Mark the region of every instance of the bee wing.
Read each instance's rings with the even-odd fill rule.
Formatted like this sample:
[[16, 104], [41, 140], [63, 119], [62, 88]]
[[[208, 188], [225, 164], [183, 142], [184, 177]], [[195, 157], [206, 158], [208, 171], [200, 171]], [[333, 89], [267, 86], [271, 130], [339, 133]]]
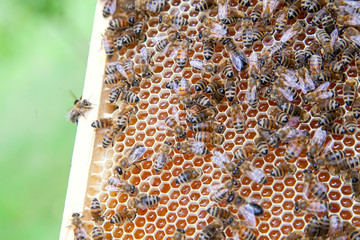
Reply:
[[106, 190], [110, 192], [120, 192], [121, 190], [122, 189], [109, 185], [105, 187]]
[[131, 152], [129, 156], [129, 159], [131, 159], [131, 162], [134, 162], [138, 160], [145, 154], [146, 150], [146, 149], [143, 145], [139, 145], [141, 146], [136, 147], [136, 149]]
[[153, 43], [157, 43], [162, 40], [168, 37], [166, 36], [168, 35], [158, 35], [160, 36], [155, 36], [153, 39]]
[[294, 100], [293, 95], [289, 92], [291, 91], [286, 91], [286, 90], [282, 88], [278, 88], [280, 89], [280, 91], [287, 100], [292, 101]]
[[251, 87], [253, 88], [248, 88], [246, 94], [246, 96], [245, 97], [247, 102], [250, 102], [250, 100], [256, 98], [256, 90], [257, 92], [256, 86]]
[[256, 52], [252, 52], [249, 58], [249, 68], [255, 67], [257, 69], [259, 68], [258, 55]]
[[318, 88], [314, 90], [314, 92], [318, 92], [319, 91], [328, 89], [329, 85], [330, 87], [330, 82], [326, 82], [322, 84], [318, 87]]
[[157, 122], [155, 125], [158, 130], [163, 131], [169, 128], [162, 122]]
[[334, 45], [337, 39], [338, 39], [339, 31], [337, 28], [334, 30], [333, 30], [330, 36], [331, 38], [331, 46], [334, 47]]
[[243, 204], [239, 209], [239, 210], [241, 214], [249, 224], [250, 226], [255, 227], [256, 225], [256, 218], [254, 213], [255, 213], [253, 208], [248, 204]]
[[237, 52], [233, 52], [230, 56], [231, 61], [234, 67], [239, 71], [244, 71], [246, 66], [248, 62], [248, 61], [245, 55], [242, 53]]
[[[351, 36], [349, 37], [351, 41], [352, 40], [356, 45], [360, 46], [360, 35], [355, 35], [357, 36]], [[360, 25], [360, 23], [356, 24], [359, 25]]]
[[222, 152], [216, 151], [213, 157], [211, 157], [211, 160], [217, 165], [222, 168], [226, 168], [225, 167], [224, 163], [226, 162], [230, 162], [230, 161], [227, 155], [220, 153]]
[[269, 4], [270, 12], [273, 12], [275, 10], [279, 3], [279, 0], [268, 0], [271, 2]]
[[326, 138], [327, 134], [327, 132], [326, 131], [321, 129], [322, 128], [317, 128], [319, 129], [316, 129], [313, 137], [310, 142], [310, 144], [317, 144], [322, 145], [324, 142]]
[[[177, 54], [181, 47], [179, 46], [177, 47], [171, 52], [170, 57], [170, 58], [174, 58]], [[165, 50], [164, 48], [164, 52], [167, 52]]]
[[210, 186], [207, 190], [209, 192], [218, 190], [224, 187], [224, 183], [219, 183], [221, 184], [214, 184]]
[[204, 68], [204, 62], [198, 59], [195, 59], [190, 61], [190, 65], [196, 69], [199, 69], [203, 70]]
[[291, 39], [291, 38], [297, 34], [297, 31], [294, 31], [293, 28], [291, 28], [287, 30], [280, 39], [280, 42], [285, 43]]
[[271, 40], [267, 42], [263, 42], [263, 44], [269, 48], [271, 46], [275, 43], [275, 39], [273, 38], [271, 38]]
[[123, 65], [119, 64], [117, 64], [116, 67], [117, 71], [122, 75], [125, 77], [127, 77], [128, 76], [126, 72], [125, 73], [125, 69]]
[[117, 0], [112, 0], [112, 2], [109, 9], [111, 14], [114, 14], [116, 10], [116, 8]]
[[258, 182], [259, 177], [263, 175], [265, 175], [263, 171], [256, 167], [252, 165], [250, 165], [250, 172], [249, 170], [246, 174], [250, 177], [249, 178], [256, 182]]
[[228, 0], [225, 0], [221, 2], [218, 6], [218, 16], [220, 20], [226, 18], [228, 14], [228, 8], [229, 4]]
[[305, 75], [305, 85], [307, 89], [313, 90], [315, 89], [315, 85], [314, 82], [308, 72], [306, 72]]

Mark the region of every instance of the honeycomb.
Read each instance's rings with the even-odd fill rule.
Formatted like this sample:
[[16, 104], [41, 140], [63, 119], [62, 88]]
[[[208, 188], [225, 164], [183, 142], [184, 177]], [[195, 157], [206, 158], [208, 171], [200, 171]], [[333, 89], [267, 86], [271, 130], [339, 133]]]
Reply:
[[[203, 228], [214, 220], [205, 210], [214, 204], [210, 198], [210, 185], [226, 182], [230, 177], [216, 165], [212, 163], [211, 154], [204, 157], [172, 151], [173, 160], [167, 163], [161, 174], [155, 174], [153, 168], [153, 157], [159, 150], [165, 139], [171, 139], [165, 132], [157, 129], [156, 124], [173, 114], [173, 107], [179, 110], [179, 120], [184, 123], [186, 114], [179, 102], [178, 96], [164, 86], [169, 80], [179, 76], [189, 79], [193, 84], [202, 78], [201, 73], [188, 66], [183, 69], [179, 68], [171, 56], [171, 47], [163, 54], [155, 54], [153, 71], [156, 75], [150, 80], [142, 80], [140, 88], [132, 88], [140, 98], [138, 113], [132, 119], [124, 134], [117, 135], [114, 147], [103, 149], [102, 142], [103, 132], [96, 132], [91, 146], [90, 163], [82, 169], [82, 175], [86, 175], [88, 170], [87, 187], [79, 194], [78, 201], [84, 205], [73, 207], [70, 202], [65, 208], [61, 239], [73, 239], [71, 228], [66, 228], [70, 223], [71, 213], [79, 211], [83, 214], [82, 219], [89, 234], [94, 226], [89, 210], [92, 199], [98, 198], [105, 213], [105, 221], [102, 226], [106, 239], [143, 239], [147, 240], [170, 239], [177, 228], [185, 229], [187, 239], [196, 239]], [[273, 167], [284, 161], [285, 145], [275, 149], [269, 146], [269, 152], [266, 156], [253, 158], [252, 164], [266, 173], [268, 181], [266, 185], [257, 184], [243, 174], [240, 179], [241, 183], [240, 194], [244, 197], [257, 200], [265, 211], [263, 216], [257, 218], [256, 227], [251, 228], [259, 240], [280, 239], [292, 232], [298, 230], [303, 231], [313, 214], [308, 213], [294, 214], [293, 210], [295, 202], [306, 198], [303, 192], [304, 187], [302, 171], [310, 165], [303, 150], [300, 156], [289, 162], [295, 163], [298, 171], [293, 175], [289, 175], [283, 178], [273, 178], [269, 174]], [[139, 165], [141, 169], [132, 168], [128, 181], [138, 187], [141, 193], [152, 195], [159, 195], [161, 199], [158, 205], [144, 210], [138, 208], [136, 220], [117, 226], [108, 222], [114, 213], [125, 208], [130, 197], [125, 193], [114, 193], [106, 190], [107, 180], [112, 174], [113, 165], [136, 144], [141, 142], [147, 149], [144, 157], [150, 159]], [[242, 105], [246, 114], [246, 125], [244, 133], [237, 135], [231, 125], [231, 115], [227, 100], [217, 106], [218, 112], [216, 120], [227, 125], [224, 134], [225, 140], [221, 148], [208, 145], [209, 151], [221, 151], [232, 157], [238, 146], [250, 144], [256, 135], [254, 129], [259, 119], [266, 117], [269, 107], [276, 106], [276, 102], [260, 97], [258, 109], [249, 108], [244, 102]], [[328, 185], [328, 199], [332, 207], [329, 212], [337, 214], [344, 220], [350, 221], [356, 227], [360, 227], [360, 205], [351, 199], [352, 191], [350, 184], [344, 182], [337, 176], [332, 176], [325, 170], [319, 170], [318, 180]], [[197, 40], [198, 32], [206, 29], [199, 22], [200, 13], [195, 11], [194, 3], [189, 1], [171, 0], [166, 10], [180, 10], [182, 16], [188, 19], [190, 25], [180, 28], [180, 34]], [[115, 105], [109, 103], [108, 98], [109, 87], [101, 83], [102, 87], [87, 91], [89, 95], [96, 91], [99, 96], [98, 113], [92, 115], [80, 120], [79, 128], [87, 124], [86, 131], [94, 131], [90, 126], [91, 121], [103, 117], [110, 117], [115, 109]], [[350, 157], [360, 153], [360, 131], [352, 135], [328, 135], [326, 142], [334, 141], [333, 150], [345, 150]], [[303, 49], [315, 41], [315, 27], [310, 24], [313, 15], [302, 11], [297, 19], [305, 19], [307, 23], [305, 31], [292, 46], [294, 50]], [[153, 50], [155, 45], [152, 38], [172, 31], [166, 27], [159, 27], [157, 16], [151, 16], [145, 28], [147, 40], [143, 45]], [[97, 5], [92, 45], [100, 46], [101, 38], [108, 20], [102, 18], [101, 14], [103, 3]], [[191, 167], [197, 167], [203, 170], [201, 178], [188, 184], [177, 185], [174, 180], [182, 171]], [[133, 44], [120, 50], [118, 55], [133, 58], [140, 53], [140, 48]], [[246, 74], [241, 74], [242, 79], [237, 90], [237, 99], [244, 101], [247, 88]], [[218, 43], [212, 62], [217, 64], [224, 58], [230, 57]], [[189, 58], [203, 59], [201, 42], [196, 40]], [[255, 42], [252, 49], [242, 49], [248, 57], [253, 51], [260, 53], [264, 50], [263, 42]], [[310, 131], [317, 128], [317, 119], [312, 119], [307, 123], [301, 123], [299, 129]], [[102, 49], [97, 49], [100, 62], [96, 67], [102, 74], [105, 67], [105, 57]], [[342, 84], [331, 84], [330, 88], [334, 88], [340, 96], [335, 99], [345, 106], [342, 97]], [[357, 72], [353, 61], [346, 71], [347, 77], [357, 77]], [[237, 209], [225, 204], [218, 205], [227, 208], [242, 219]], [[238, 6], [240, 10], [250, 12], [257, 2], [252, 0], [249, 8]], [[241, 26], [230, 27], [229, 36], [234, 36]], [[233, 237], [232, 232], [228, 228], [225, 232], [227, 237]], [[211, 10], [209, 16], [216, 16], [217, 10]], [[274, 34], [275, 40], [279, 40], [282, 34]], [[237, 6], [237, 2], [229, 1], [232, 7]], [[189, 130], [188, 137], [192, 138], [194, 133]], [[270, 42], [272, 36], [263, 39]], [[297, 20], [289, 20], [290, 25]], [[95, 81], [103, 82], [102, 77]], [[69, 186], [75, 181], [70, 179]], [[242, 39], [234, 39], [240, 43]], [[346, 110], [352, 110], [346, 106]]]

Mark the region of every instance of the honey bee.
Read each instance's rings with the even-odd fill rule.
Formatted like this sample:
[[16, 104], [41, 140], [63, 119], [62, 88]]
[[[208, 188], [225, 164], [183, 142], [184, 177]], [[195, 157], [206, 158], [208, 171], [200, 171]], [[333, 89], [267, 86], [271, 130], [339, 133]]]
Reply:
[[[106, 75], [105, 80], [104, 78], [104, 83], [108, 85], [117, 84], [124, 85], [120, 87], [126, 87], [128, 86], [124, 83], [127, 83], [125, 78], [119, 73], [117, 72], [116, 65], [112, 65], [115, 67], [115, 73], [113, 73]], [[109, 69], [109, 71], [113, 71], [111, 70]], [[106, 68], [105, 72], [107, 70]]]
[[[114, 32], [107, 28], [103, 36], [102, 45], [104, 49], [105, 53], [107, 57], [107, 59], [111, 59], [113, 57], [115, 50], [115, 46], [113, 36], [114, 38]], [[115, 1], [117, 0], [112, 0]]]
[[335, 163], [337, 161], [344, 159], [346, 156], [346, 151], [336, 150], [335, 151], [331, 151], [319, 157], [312, 162], [312, 165], [315, 171], [316, 170], [320, 167], [318, 166], [323, 166], [326, 164], [328, 164], [328, 168], [330, 163], [331, 164], [334, 166], [336, 165], [331, 163]]
[[121, 130], [117, 124], [117, 122], [111, 118], [100, 118], [92, 123], [91, 125], [93, 128], [100, 129], [108, 129], [103, 138], [102, 143], [103, 148], [107, 148], [108, 146], [113, 145], [115, 133], [116, 134], [122, 131]]
[[209, 61], [212, 57], [214, 55], [216, 43], [213, 39], [209, 38], [207, 38], [203, 40], [203, 54], [205, 59]]
[[190, 127], [191, 130], [195, 132], [199, 132], [203, 131], [210, 132], [215, 132], [220, 134], [224, 132], [225, 130], [225, 125], [222, 123], [216, 121], [210, 120], [207, 121], [198, 123], [193, 123]]
[[218, 89], [224, 88], [224, 82], [221, 80], [217, 81], [212, 81], [208, 83], [205, 89], [205, 92], [210, 94], [213, 95], [218, 91]]
[[97, 198], [94, 198], [91, 203], [90, 210], [91, 215], [93, 219], [92, 220], [96, 223], [105, 221], [104, 220], [104, 216], [102, 216], [103, 209], [102, 211], [101, 207], [100, 202]]
[[229, 78], [227, 78], [225, 82], [225, 95], [228, 101], [231, 102], [233, 101], [236, 95], [236, 78], [227, 79]]
[[154, 39], [158, 42], [157, 43], [155, 46], [156, 51], [159, 52], [166, 52], [166, 51], [170, 45], [171, 44], [175, 44], [179, 39], [180, 41], [181, 37], [179, 33], [177, 32], [173, 32], [166, 36], [162, 36], [162, 39], [158, 38]]
[[338, 101], [330, 99], [328, 99], [324, 100], [318, 101], [318, 103], [314, 105], [312, 109], [311, 108], [311, 113], [315, 116], [319, 116], [324, 113], [328, 112], [333, 111], [340, 107], [340, 103]]
[[296, 69], [296, 74], [298, 78], [300, 86], [301, 89], [304, 94], [306, 94], [310, 91], [313, 91], [315, 88], [315, 84], [311, 77], [307, 68], [303, 67]]
[[203, 122], [216, 116], [216, 112], [214, 108], [207, 108], [201, 111], [200, 111], [198, 106], [193, 106], [192, 108], [188, 109], [186, 119], [187, 122], [192, 123], [196, 123]]
[[172, 130], [172, 131], [176, 136], [178, 139], [182, 139], [182, 140], [186, 139], [186, 132], [185, 127], [187, 127], [183, 125], [178, 123], [176, 119], [173, 117], [167, 117], [165, 120], [165, 125]]
[[124, 102], [130, 104], [135, 104], [139, 102], [140, 100], [140, 98], [134, 93], [123, 89], [125, 88], [121, 87], [125, 85], [119, 84], [110, 90], [109, 98], [109, 102], [112, 103], [117, 102], [119, 99]]
[[318, 87], [315, 91], [308, 93], [305, 95], [304, 96], [302, 100], [303, 100], [304, 104], [314, 104], [318, 102], [320, 100], [333, 99], [337, 97], [337, 94], [335, 90], [333, 89], [327, 89], [327, 88], [330, 84], [331, 83], [327, 82]]
[[333, 47], [333, 53], [334, 57], [336, 57], [346, 49], [347, 45], [347, 41], [344, 39], [340, 38], [336, 40]]
[[213, 106], [213, 104], [211, 100], [206, 96], [201, 94], [198, 95], [197, 95], [193, 98], [193, 102], [198, 105], [205, 108], [209, 108]]
[[295, 231], [291, 233], [287, 236], [286, 236], [285, 240], [296, 240], [303, 239], [304, 235], [304, 233], [299, 231]]
[[317, 213], [320, 212], [325, 212], [332, 208], [329, 202], [322, 200], [301, 200], [303, 201], [296, 202], [294, 208], [295, 213], [298, 213], [302, 211], [313, 212]]
[[206, 144], [210, 143], [211, 144], [216, 147], [222, 145], [225, 139], [224, 136], [221, 135], [217, 133], [203, 132], [196, 132], [196, 134], [194, 136], [195, 141], [203, 142]]
[[114, 18], [113, 19], [109, 21], [109, 29], [113, 31], [120, 30], [122, 30], [128, 28], [130, 25], [126, 17], [122, 16]]
[[350, 78], [345, 82], [343, 90], [345, 104], [349, 106], [351, 106], [355, 100], [356, 93], [358, 90], [358, 85], [357, 80], [353, 78]]
[[314, 13], [319, 11], [321, 9], [328, 4], [329, 1], [325, 0], [321, 0], [311, 1], [306, 0], [308, 1], [308, 5], [307, 11], [310, 13]]
[[276, 20], [275, 27], [274, 27], [277, 33], [281, 33], [285, 27], [287, 23], [288, 19], [288, 13], [289, 9], [288, 7], [284, 7], [283, 10], [278, 11], [275, 15]]
[[167, 0], [145, 0], [140, 3], [143, 4], [139, 7], [144, 10], [143, 11], [151, 13], [153, 13], [157, 14], [164, 10], [165, 6], [169, 4], [168, 3]]
[[142, 194], [135, 198], [131, 198], [128, 203], [128, 206], [132, 209], [146, 209], [151, 207], [159, 203], [160, 199], [160, 197], [155, 195], [148, 195]]
[[310, 159], [314, 159], [316, 155], [317, 156], [318, 156], [324, 143], [326, 139], [327, 134], [326, 131], [320, 129], [316, 129], [314, 135], [311, 139], [309, 144], [307, 147], [307, 155]]
[[154, 74], [151, 69], [151, 66], [155, 65], [151, 62], [151, 60], [154, 54], [154, 52], [151, 52], [146, 49], [146, 47], [145, 47], [140, 50], [141, 54], [141, 60], [140, 58], [141, 68], [141, 76], [144, 78], [149, 78], [154, 75]]
[[323, 65], [323, 63], [321, 55], [317, 53], [316, 53], [312, 55], [309, 59], [310, 70], [314, 72], [320, 73], [321, 69]]
[[200, 22], [204, 24], [204, 25], [208, 30], [209, 32], [205, 35], [212, 38], [215, 40], [219, 40], [224, 38], [223, 37], [228, 33], [228, 27], [221, 22], [208, 16], [206, 14], [201, 17], [200, 18]]
[[241, 173], [240, 170], [239, 166], [233, 162], [230, 161], [229, 157], [225, 154], [219, 153], [221, 152], [216, 151], [211, 159], [212, 161], [226, 172], [233, 178], [239, 178]]
[[[282, 47], [284, 47], [288, 46], [295, 41], [295, 39], [303, 32], [305, 25], [306, 27], [305, 21], [301, 20], [299, 20], [294, 24], [287, 30], [284, 33], [280, 39], [280, 43], [284, 44], [283, 45]], [[276, 50], [275, 48], [274, 50]]]
[[356, 202], [360, 202], [360, 176], [359, 172], [352, 172], [355, 174], [352, 174], [351, 184], [353, 193], [352, 197]]
[[224, 222], [225, 221], [226, 221], [231, 217], [233, 217], [233, 214], [229, 211], [227, 209], [215, 206], [211, 206], [213, 207], [209, 207], [207, 210], [208, 213], [215, 218], [216, 218]]
[[172, 26], [175, 28], [179, 29], [183, 26], [187, 26], [189, 24], [187, 19], [183, 17], [179, 16], [178, 15], [178, 14], [171, 15], [165, 14], [167, 15], [161, 15], [159, 18], [159, 22], [160, 26], [164, 26], [164, 25], [168, 27]]
[[240, 161], [244, 161], [248, 159], [253, 156], [255, 156], [259, 153], [257, 149], [254, 145], [247, 145], [245, 146], [240, 146], [234, 153], [234, 158], [240, 160]]
[[337, 118], [341, 118], [344, 115], [345, 111], [342, 107], [338, 108], [333, 111], [322, 114], [319, 121], [319, 125], [323, 125], [327, 126], [332, 124]]
[[347, 48], [343, 51], [340, 61], [336, 63], [332, 69], [332, 70], [336, 72], [340, 72], [344, 71], [346, 66], [348, 65], [354, 60], [357, 50], [354, 44], [348, 44]]
[[104, 235], [102, 230], [99, 227], [95, 226], [94, 227], [91, 234], [93, 240], [102, 240], [106, 239]]
[[257, 22], [261, 17], [262, 9], [263, 8], [263, 4], [262, 2], [258, 2], [255, 6], [253, 10], [250, 14], [250, 17], [253, 23]]
[[237, 221], [236, 221], [232, 219], [231, 223], [229, 224], [229, 228], [237, 234], [234, 234], [242, 239], [247, 240], [256, 240], [257, 238], [255, 234], [249, 229], [243, 225], [242, 224], [241, 222]]
[[245, 161], [244, 162], [240, 163], [240, 168], [243, 173], [247, 175], [250, 179], [259, 184], [267, 184], [267, 178], [264, 172], [260, 169], [250, 164], [249, 162]]
[[294, 67], [296, 64], [295, 59], [295, 55], [294, 51], [289, 49], [286, 49], [281, 52], [274, 55], [273, 57], [277, 63], [277, 64], [287, 68], [294, 68]]
[[116, 9], [117, 0], [105, 0], [105, 2], [102, 13], [103, 17], [106, 18], [115, 13]]
[[193, 99], [190, 93], [190, 85], [189, 81], [185, 78], [175, 78], [166, 84], [166, 87], [171, 89], [178, 95], [180, 100], [183, 104], [185, 108], [189, 108], [192, 104], [193, 103]]
[[231, 38], [228, 38], [223, 41], [224, 46], [228, 53], [229, 53], [232, 65], [240, 72], [245, 71], [248, 66], [248, 60], [247, 58], [241, 50]]
[[77, 240], [86, 239], [88, 234], [87, 233], [84, 225], [82, 221], [79, 213], [73, 213], [72, 216], [72, 226], [75, 228], [73, 229], [74, 235], [74, 239]]
[[254, 138], [254, 142], [257, 152], [258, 152], [263, 156], [267, 155], [268, 151], [269, 151], [268, 146], [266, 141], [263, 137], [259, 135]]
[[188, 53], [191, 49], [190, 48], [192, 44], [193, 46], [193, 42], [190, 38], [186, 38], [182, 41], [181, 42], [179, 48], [174, 51], [176, 51], [176, 55], [175, 60], [178, 66], [182, 69], [184, 68], [188, 61]]
[[195, 91], [199, 92], [204, 90], [208, 87], [207, 86], [210, 82], [210, 80], [205, 78], [204, 78], [200, 80], [195, 83], [194, 86]]
[[276, 121], [272, 119], [268, 118], [263, 118], [259, 120], [258, 119], [257, 124], [261, 129], [266, 130], [272, 131], [274, 130], [278, 130], [279, 128], [279, 127]]
[[356, 118], [354, 119], [358, 119], [360, 116], [360, 98], [357, 98], [354, 102], [352, 108], [353, 116]]
[[244, 132], [245, 126], [245, 116], [241, 105], [239, 101], [235, 100], [237, 101], [232, 102], [231, 107], [231, 114], [232, 118], [231, 121], [236, 133], [240, 133]]
[[278, 106], [281, 111], [289, 115], [294, 117], [298, 117], [300, 120], [300, 121], [305, 123], [309, 121], [310, 119], [310, 115], [307, 111], [300, 107], [294, 104], [290, 103], [280, 103]]
[[329, 235], [331, 240], [339, 239], [339, 240], [348, 238], [347, 237], [346, 234], [344, 231], [345, 224], [344, 223], [340, 218], [338, 215], [331, 215], [330, 218]]
[[221, 22], [226, 25], [230, 25], [234, 24], [240, 20], [241, 20], [245, 17], [245, 13], [242, 11], [232, 11], [232, 12], [227, 14], [222, 18], [220, 18]]
[[287, 114], [283, 112], [278, 108], [276, 107], [271, 107], [269, 110], [269, 116], [273, 118], [277, 123], [278, 124], [285, 124], [289, 122], [289, 118]]
[[246, 93], [245, 98], [250, 107], [255, 108], [257, 108], [259, 101], [259, 94], [257, 88], [256, 80], [252, 78], [251, 77], [248, 81], [248, 87]]
[[327, 164], [327, 167], [332, 166], [334, 166], [336, 169], [336, 174], [339, 170], [340, 172], [349, 171], [359, 166], [360, 164], [360, 156], [355, 156], [353, 157], [349, 157], [336, 160]]
[[249, 224], [251, 226], [256, 226], [256, 216], [262, 216], [264, 212], [263, 208], [258, 204], [252, 201], [244, 199], [244, 198], [240, 196], [240, 194], [234, 191], [231, 191], [228, 195], [227, 202], [228, 204], [232, 204], [232, 206], [239, 210], [241, 214]]
[[120, 73], [127, 78], [128, 83], [135, 87], [139, 87], [140, 85], [140, 81], [141, 79], [139, 75], [135, 72], [134, 63], [132, 59], [125, 59], [123, 56], [120, 60], [121, 64], [116, 65], [118, 72]]
[[168, 161], [169, 159], [172, 160], [172, 158], [170, 155], [171, 152], [173, 148], [172, 143], [168, 141], [165, 141], [163, 145], [161, 147], [159, 153], [155, 156], [154, 161], [154, 170], [156, 174], [159, 174], [162, 170], [165, 165]]
[[217, 5], [217, 1], [213, 0], [200, 0], [199, 2], [195, 4], [195, 11], [196, 11], [200, 12], [205, 11]]
[[248, 7], [250, 6], [251, 2], [250, 0], [240, 0], [238, 1], [239, 5], [243, 6]]
[[208, 224], [204, 227], [199, 235], [198, 239], [201, 240], [210, 240], [214, 238], [219, 230], [220, 228], [221, 230], [224, 226], [223, 222], [220, 220], [216, 220], [209, 224]]
[[190, 153], [201, 156], [205, 156], [209, 154], [210, 154], [210, 152], [203, 142], [199, 142], [195, 141], [196, 142], [183, 141], [185, 142], [180, 142], [176, 144], [175, 149], [183, 154]]
[[209, 73], [209, 74], [213, 75], [217, 73], [217, 66], [211, 63], [206, 63], [201, 60], [197, 59], [195, 59], [190, 61], [190, 65], [197, 71], [199, 71], [203, 74], [205, 73]]
[[181, 228], [177, 228], [175, 231], [175, 232], [172, 238], [170, 239], [175, 240], [186, 240], [186, 237], [185, 230]]
[[293, 19], [295, 18], [300, 14], [301, 10], [301, 2], [302, 1], [298, 0], [294, 2], [290, 7], [288, 11], [288, 19]]
[[322, 47], [322, 51], [323, 55], [325, 61], [329, 61], [329, 60], [333, 59], [333, 54], [332, 56], [333, 50], [330, 37], [324, 29], [319, 29], [317, 30], [315, 35], [318, 42]]
[[[131, 222], [135, 219], [137, 214], [135, 210], [128, 210], [126, 207], [124, 210], [118, 211], [111, 217], [110, 222], [112, 224], [116, 224], [118, 227], [126, 222]], [[133, 197], [131, 200], [134, 199]]]
[[277, 7], [279, 3], [279, 0], [268, 0], [263, 2], [263, 8], [262, 12], [261, 17], [265, 24], [269, 25], [270, 24], [270, 20], [274, 11]]
[[116, 124], [118, 128], [118, 130], [122, 132], [125, 131], [125, 130], [129, 123], [132, 116], [136, 114], [138, 111], [138, 107], [131, 105], [125, 105], [125, 106], [120, 112], [117, 117], [116, 122]]
[[238, 189], [240, 186], [240, 182], [234, 178], [231, 178], [224, 183], [213, 186], [210, 187], [209, 190], [212, 191], [216, 190], [214, 194], [212, 195], [211, 199], [216, 202], [220, 202], [226, 198], [229, 194], [231, 190], [236, 189]]
[[251, 48], [253, 44], [253, 23], [249, 17], [246, 17], [242, 18], [242, 30], [241, 28], [242, 34], [242, 40], [244, 47], [249, 48]]
[[305, 229], [306, 232], [305, 233], [306, 238], [312, 239], [316, 237], [318, 234], [320, 229], [320, 225], [319, 220], [317, 216], [313, 216], [310, 220]]
[[126, 30], [122, 32], [120, 37], [116, 39], [114, 43], [117, 50], [121, 50], [122, 47], [125, 46], [129, 45], [136, 42], [140, 42], [141, 43], [145, 42], [147, 38], [145, 34], [140, 35], [139, 36], [137, 31], [136, 33], [134, 28], [127, 28]]
[[273, 168], [270, 173], [271, 176], [276, 177], [283, 177], [287, 175], [287, 174], [294, 175], [297, 169], [295, 165], [291, 163], [288, 163], [284, 162], [286, 163], [281, 163]]
[[350, 113], [347, 113], [344, 117], [345, 121], [344, 125], [347, 131], [348, 132], [352, 134], [353, 133], [357, 130], [357, 123], [356, 119], [355, 119], [353, 114], [349, 112]]
[[136, 144], [127, 155], [127, 156], [122, 157], [118, 162], [114, 169], [115, 173], [119, 175], [119, 176], [123, 175], [123, 177], [125, 180], [127, 171], [134, 165], [136, 167], [140, 170], [140, 169], [136, 164], [146, 160], [148, 158], [140, 159], [145, 153], [146, 149], [144, 146], [140, 144]]
[[118, 175], [114, 175], [116, 176], [109, 177], [108, 181], [108, 185], [105, 189], [111, 192], [118, 192], [122, 191], [125, 192], [131, 196], [135, 196], [138, 195], [139, 191], [137, 187], [136, 186], [125, 181], [119, 178]]
[[230, 79], [234, 77], [234, 73], [231, 63], [230, 65], [230, 61], [228, 59], [224, 59], [219, 63], [222, 74], [224, 74], [225, 77]]
[[317, 200], [324, 200], [326, 197], [327, 189], [326, 185], [317, 180], [309, 169], [305, 169], [304, 172], [304, 180], [306, 188], [305, 192], [311, 193]]
[[303, 134], [291, 140], [287, 145], [284, 157], [285, 160], [288, 161], [299, 156], [303, 149], [305, 148], [309, 141], [309, 136], [305, 134]]
[[73, 97], [75, 99], [73, 108], [68, 111], [66, 115], [66, 119], [67, 119], [74, 123], [78, 124], [79, 117], [81, 116], [85, 117], [85, 112], [93, 108], [91, 103], [88, 100], [84, 99], [83, 100], [81, 96], [78, 100], [75, 96], [71, 91], [71, 94]]

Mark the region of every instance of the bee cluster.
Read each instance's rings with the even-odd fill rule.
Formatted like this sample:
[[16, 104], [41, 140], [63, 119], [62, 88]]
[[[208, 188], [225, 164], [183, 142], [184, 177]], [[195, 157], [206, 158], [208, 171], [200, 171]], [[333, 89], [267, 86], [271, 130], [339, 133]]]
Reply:
[[[103, 34], [103, 46], [107, 59], [103, 82], [106, 99], [104, 113], [110, 113], [111, 117], [97, 119], [90, 125], [97, 131], [99, 151], [104, 153], [95, 162], [94, 172], [89, 187], [82, 220], [79, 213], [74, 213], [72, 222], [75, 239], [85, 239], [88, 235], [95, 239], [182, 239], [217, 240], [229, 238], [250, 240], [261, 239], [308, 239], [327, 238], [356, 240], [360, 238], [360, 218], [356, 216], [360, 211], [360, 143], [360, 133], [357, 121], [360, 116], [360, 99], [358, 93], [360, 70], [360, 3], [353, 0], [238, 0], [199, 0], [190, 1], [171, 0], [105, 0], [102, 5], [104, 18], [109, 22]], [[76, 100], [70, 118], [74, 122], [93, 106], [87, 100]]]

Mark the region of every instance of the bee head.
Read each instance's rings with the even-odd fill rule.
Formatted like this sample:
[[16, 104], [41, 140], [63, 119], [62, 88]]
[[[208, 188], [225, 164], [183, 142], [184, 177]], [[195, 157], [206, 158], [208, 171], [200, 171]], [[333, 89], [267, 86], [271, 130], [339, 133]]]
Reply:
[[123, 174], [123, 169], [120, 167], [116, 167], [115, 169], [118, 174], [121, 175]]
[[183, 133], [179, 134], [179, 138], [181, 139], [185, 139], [187, 134], [185, 133], [187, 132], [181, 132]]
[[294, 208], [295, 212], [299, 212], [300, 208], [299, 204], [297, 201], [294, 206]]
[[161, 14], [159, 17], [159, 24], [161, 24], [163, 20], [163, 16]]
[[185, 230], [181, 228], [177, 228], [176, 231], [181, 232], [179, 233], [185, 234]]
[[77, 99], [74, 101], [74, 105], [76, 105], [80, 100], [81, 99]]
[[164, 144], [166, 144], [170, 146], [172, 146], [172, 143], [169, 141], [165, 141]]

